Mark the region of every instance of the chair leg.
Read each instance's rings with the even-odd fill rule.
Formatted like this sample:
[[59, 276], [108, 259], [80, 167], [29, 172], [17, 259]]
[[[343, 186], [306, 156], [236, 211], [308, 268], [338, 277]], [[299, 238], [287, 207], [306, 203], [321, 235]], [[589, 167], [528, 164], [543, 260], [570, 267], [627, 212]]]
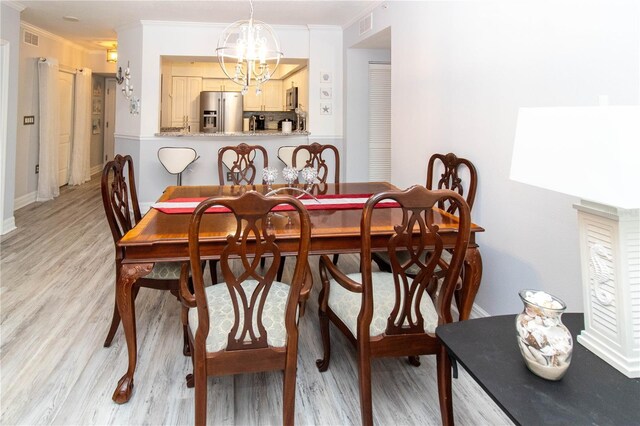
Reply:
[[191, 354], [189, 339], [188, 332], [188, 309], [184, 306], [182, 306], [181, 315], [183, 326], [183, 356], [190, 356]]
[[[118, 309], [117, 304], [117, 295], [114, 305], [114, 311], [111, 324], [106, 338], [103, 345], [105, 347], [109, 347], [111, 344], [120, 323], [121, 319]], [[134, 286], [133, 292], [133, 296], [134, 302], [139, 291], [140, 287], [138, 286]]]
[[381, 258], [375, 253], [373, 253], [372, 256], [372, 260], [376, 263], [378, 267], [381, 272], [392, 272], [389, 264]]
[[330, 362], [330, 340], [329, 319], [326, 313], [319, 309], [319, 317], [320, 329], [322, 338], [323, 350], [323, 359], [316, 359], [316, 365], [319, 371], [323, 372], [327, 370]]
[[364, 345], [360, 344], [358, 350], [359, 374], [359, 381], [362, 424], [362, 426], [373, 426], [372, 406], [371, 383], [371, 362], [370, 355], [367, 349], [362, 350]]
[[206, 426], [207, 408], [207, 377], [205, 364], [206, 360], [205, 359], [201, 359], [196, 355], [194, 366], [195, 399], [195, 424], [198, 426]]
[[333, 264], [336, 265], [338, 264], [339, 256], [339, 254], [334, 254], [333, 257]]
[[[287, 347], [287, 358], [284, 372], [283, 395], [283, 425], [288, 425], [293, 426], [295, 418], [295, 404], [296, 382], [297, 356], [297, 347]], [[297, 346], [297, 344], [293, 344], [292, 346]]]
[[286, 257], [284, 256], [281, 257], [279, 268], [278, 266], [277, 276], [276, 280], [280, 282], [282, 282], [282, 277], [284, 269]]
[[420, 361], [420, 357], [417, 355], [413, 355], [415, 356], [408, 356], [408, 363], [413, 366], [415, 367], [419, 367], [421, 365]]
[[112, 319], [110, 327], [106, 338], [104, 342], [104, 347], [109, 347], [111, 344], [119, 325], [121, 320], [117, 305], [117, 297], [114, 306], [114, 310]]
[[213, 284], [218, 284], [217, 275], [217, 268], [218, 260], [210, 260], [209, 265], [210, 263], [210, 273], [212, 273], [211, 277], [212, 283]]
[[443, 344], [437, 354], [437, 370], [438, 392], [442, 422], [443, 426], [450, 426], [454, 425], [454, 420], [452, 402], [451, 362], [451, 361], [444, 345]]

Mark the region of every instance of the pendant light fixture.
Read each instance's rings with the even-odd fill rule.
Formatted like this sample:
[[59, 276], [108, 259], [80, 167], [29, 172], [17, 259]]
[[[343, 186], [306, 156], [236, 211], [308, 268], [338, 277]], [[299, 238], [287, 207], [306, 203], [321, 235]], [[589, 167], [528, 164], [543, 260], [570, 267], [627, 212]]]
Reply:
[[[267, 24], [261, 21], [253, 19], [253, 4], [250, 0], [251, 13], [249, 20], [242, 20], [234, 22], [225, 29], [219, 38], [216, 51], [219, 62], [225, 75], [234, 82], [242, 86], [242, 93], [246, 94], [251, 86], [256, 86], [256, 94], [261, 94], [261, 85], [272, 77], [283, 55], [280, 49], [278, 38], [272, 28]], [[233, 70], [227, 70], [227, 65]]]

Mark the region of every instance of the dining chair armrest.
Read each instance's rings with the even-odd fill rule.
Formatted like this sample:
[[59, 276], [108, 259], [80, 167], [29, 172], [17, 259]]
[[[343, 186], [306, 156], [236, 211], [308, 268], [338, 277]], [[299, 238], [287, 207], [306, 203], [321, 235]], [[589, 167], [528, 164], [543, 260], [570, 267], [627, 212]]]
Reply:
[[179, 293], [180, 299], [183, 305], [188, 308], [192, 308], [196, 307], [196, 301], [194, 296], [189, 289], [188, 283], [190, 279], [189, 272], [189, 262], [183, 262], [181, 266], [181, 271], [179, 283]]
[[348, 277], [334, 265], [331, 259], [326, 255], [322, 255], [320, 259], [320, 264], [321, 276], [323, 281], [328, 280], [326, 273], [328, 271], [332, 278], [345, 289], [357, 293], [362, 293], [362, 284], [357, 282], [353, 280]]

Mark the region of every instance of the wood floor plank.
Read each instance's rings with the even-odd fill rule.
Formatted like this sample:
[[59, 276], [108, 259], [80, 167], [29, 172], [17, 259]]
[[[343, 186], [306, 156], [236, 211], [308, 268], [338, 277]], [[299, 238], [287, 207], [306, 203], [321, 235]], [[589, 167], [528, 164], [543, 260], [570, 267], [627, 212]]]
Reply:
[[[175, 425], [192, 424], [194, 419], [194, 391], [185, 386], [185, 377], [191, 370], [191, 360], [182, 355], [182, 333], [179, 302], [167, 292], [142, 289], [136, 301], [139, 358], [133, 395], [129, 403], [118, 406], [110, 398], [127, 365], [127, 350], [122, 329], [118, 329], [111, 348], [102, 347], [111, 318], [114, 300], [113, 245], [100, 198], [99, 178], [78, 187], [64, 187], [56, 200], [30, 205], [16, 212], [17, 230], [0, 238], [0, 424], [14, 425], [48, 424], [81, 425], [162, 424]], [[359, 401], [355, 352], [347, 340], [335, 330], [331, 329], [332, 359], [328, 372], [319, 373], [314, 363], [322, 351], [317, 315], [317, 295], [320, 288], [317, 284], [308, 303], [306, 315], [301, 319], [296, 398], [296, 423], [308, 425], [356, 425], [360, 423]], [[422, 367], [412, 367], [403, 359], [374, 360], [372, 368], [373, 407], [376, 424], [440, 424], [434, 357], [422, 357]], [[208, 423], [217, 425], [280, 424], [282, 417], [282, 372], [269, 372], [208, 379]], [[459, 379], [453, 381], [454, 410], [457, 423], [463, 425], [512, 424], [462, 369]], [[358, 270], [358, 256], [340, 256], [340, 267], [352, 273]], [[318, 256], [311, 259], [315, 283], [319, 282], [317, 270]], [[291, 275], [294, 262], [290, 259], [285, 270], [285, 279]]]

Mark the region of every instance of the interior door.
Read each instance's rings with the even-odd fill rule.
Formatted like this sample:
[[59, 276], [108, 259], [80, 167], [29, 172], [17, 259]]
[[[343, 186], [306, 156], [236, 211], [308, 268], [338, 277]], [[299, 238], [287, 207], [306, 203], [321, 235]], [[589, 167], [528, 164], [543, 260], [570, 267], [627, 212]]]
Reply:
[[116, 84], [115, 79], [109, 78], [106, 81], [105, 106], [105, 111], [104, 142], [103, 148], [104, 156], [104, 163], [112, 160], [115, 155], [115, 140], [114, 136], [115, 128], [115, 106]]
[[64, 71], [59, 71], [59, 85], [60, 89], [59, 106], [58, 110], [60, 123], [60, 130], [58, 144], [58, 182], [60, 186], [67, 185], [69, 178], [69, 171], [73, 125], [74, 99], [74, 83], [75, 75]]

